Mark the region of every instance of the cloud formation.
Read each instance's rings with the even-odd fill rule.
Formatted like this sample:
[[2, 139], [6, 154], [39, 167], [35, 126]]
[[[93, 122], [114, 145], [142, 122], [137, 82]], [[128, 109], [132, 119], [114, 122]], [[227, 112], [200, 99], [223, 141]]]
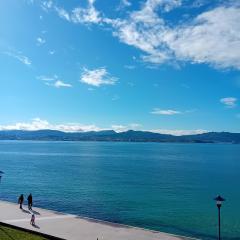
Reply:
[[39, 37], [35, 40], [37, 40], [37, 43], [39, 46], [45, 44], [46, 42], [46, 40], [40, 37]]
[[167, 110], [163, 110], [158, 108], [154, 108], [153, 111], [151, 111], [152, 114], [161, 115], [172, 115], [181, 114], [182, 112], [174, 110], [169, 109]]
[[52, 86], [58, 88], [64, 88], [62, 87], [68, 88], [72, 87], [72, 85], [68, 83], [66, 83], [59, 79], [59, 78], [56, 74], [52, 76], [47, 76], [43, 75], [36, 77], [38, 79], [42, 81], [44, 81], [45, 84], [49, 86]]
[[[187, 21], [183, 18], [173, 24], [168, 20], [164, 19], [164, 14], [159, 14], [170, 12], [186, 3], [180, 0], [146, 0], [138, 10], [130, 11], [125, 17], [117, 18], [108, 18], [94, 7], [94, 0], [88, 0], [88, 5], [86, 8], [78, 7], [74, 8], [70, 13], [64, 9], [55, 6], [50, 2], [44, 4], [45, 9], [51, 8], [55, 10], [61, 18], [74, 23], [107, 25], [111, 27], [114, 36], [118, 38], [121, 42], [139, 49], [142, 53], [141, 57], [143, 61], [155, 64], [172, 63], [176, 63], [207, 64], [216, 68], [220, 68], [224, 69], [231, 68], [240, 69], [240, 25], [238, 22], [240, 18], [240, 5], [231, 1], [227, 4], [223, 2], [210, 9], [198, 14]], [[126, 6], [130, 5], [129, 1], [122, 0], [122, 4]]]
[[32, 63], [30, 59], [22, 54], [21, 52], [9, 51], [8, 52], [4, 52], [4, 54], [5, 54], [16, 59], [22, 63], [28, 66], [30, 66]]
[[0, 125], [0, 130], [27, 130], [31, 131], [48, 129], [53, 130], [55, 130], [67, 132], [75, 132], [94, 131], [98, 131], [101, 129], [91, 124], [90, 125], [76, 124], [72, 123], [68, 124], [50, 124], [48, 121], [40, 119], [41, 118], [33, 118], [31, 122], [25, 123], [27, 122], [22, 122], [10, 125]]
[[152, 132], [164, 134], [168, 134], [177, 136], [188, 135], [192, 135], [206, 133], [209, 131], [201, 129], [191, 130], [176, 130], [160, 129], [155, 129], [150, 131], [152, 131]]
[[[48, 129], [49, 130], [56, 130], [66, 132], [81, 132], [94, 131], [109, 130], [113, 130], [117, 132], [121, 132], [129, 130], [141, 130], [142, 125], [137, 123], [135, 123], [124, 125], [118, 124], [110, 126], [112, 127], [106, 128], [101, 128], [93, 124], [68, 123], [60, 124], [52, 124], [47, 121], [48, 120], [43, 120], [39, 118], [35, 118], [30, 122], [21, 122], [9, 125], [0, 125], [0, 131], [5, 130], [25, 130], [29, 131], [44, 130]], [[194, 130], [175, 130], [159, 129], [155, 129], [153, 130], [146, 130], [144, 131], [149, 131], [157, 133], [167, 134], [178, 135], [176, 136], [185, 135], [199, 134], [208, 132], [208, 131], [200, 129]]]
[[166, 32], [163, 38], [164, 41], [177, 59], [194, 63], [206, 63], [218, 68], [233, 68], [240, 69], [240, 27], [238, 20], [240, 17], [240, 7], [218, 7], [212, 10], [203, 13], [197, 16], [190, 24], [186, 24]]
[[113, 77], [107, 72], [106, 68], [102, 67], [103, 68], [99, 68], [92, 70], [90, 70], [86, 68], [83, 68], [83, 71], [80, 78], [80, 82], [97, 87], [99, 87], [102, 85], [113, 85], [116, 83], [117, 79], [118, 78]]
[[51, 55], [54, 55], [55, 53], [55, 51], [54, 50], [50, 50], [48, 53]]
[[237, 98], [231, 97], [228, 97], [220, 99], [220, 102], [226, 106], [228, 108], [232, 108], [236, 107], [237, 103]]
[[130, 7], [132, 4], [129, 0], [121, 0], [119, 4], [116, 9], [116, 10], [120, 11], [118, 10], [122, 10], [126, 8], [126, 7]]
[[53, 85], [54, 87], [59, 88], [65, 87], [66, 88], [72, 87], [72, 85], [68, 83], [64, 83], [63, 81], [59, 80], [57, 80]]
[[101, 19], [99, 12], [95, 9], [94, 4], [95, 0], [88, 0], [88, 6], [86, 9], [78, 7], [79, 8], [75, 8], [72, 12], [72, 14], [71, 18], [74, 23], [98, 23], [102, 20]]
[[102, 19], [99, 12], [95, 9], [94, 4], [95, 0], [88, 0], [88, 4], [87, 8], [78, 7], [74, 8], [71, 12], [66, 11], [64, 8], [62, 8], [55, 6], [56, 7], [51, 6], [51, 8], [53, 7], [60, 17], [70, 22], [76, 23], [89, 24], [94, 23], [96, 24], [101, 22], [102, 20]]
[[162, 6], [167, 11], [180, 6], [180, 1], [172, 1], [171, 4], [162, 4], [167, 1], [148, 0], [140, 10], [131, 13], [128, 19], [113, 21], [112, 24], [115, 29], [114, 34], [122, 42], [140, 49], [144, 54], [142, 56], [143, 61], [150, 62], [156, 64], [175, 61], [179, 62], [202, 63], [208, 64], [218, 68], [233, 68], [240, 69], [240, 27], [238, 23], [240, 16], [240, 8], [237, 6], [228, 7], [224, 6], [213, 9], [198, 15], [192, 21], [170, 27], [157, 13], [157, 9]]
[[53, 1], [51, 0], [44, 0], [42, 1], [41, 2], [41, 6], [44, 11], [47, 11], [52, 8], [53, 4]]
[[117, 132], [122, 132], [130, 130], [138, 130], [143, 126], [140, 124], [136, 123], [132, 123], [130, 124], [125, 125], [119, 124], [117, 124], [111, 125], [111, 129]]
[[36, 78], [42, 81], [53, 81], [58, 79], [58, 76], [56, 75], [50, 76], [40, 75], [42, 76], [37, 76]]

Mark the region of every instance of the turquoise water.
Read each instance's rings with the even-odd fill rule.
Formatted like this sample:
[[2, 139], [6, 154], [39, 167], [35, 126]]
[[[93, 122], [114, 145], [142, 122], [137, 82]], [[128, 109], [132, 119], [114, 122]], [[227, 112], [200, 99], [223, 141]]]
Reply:
[[217, 232], [217, 209], [212, 198], [221, 193], [227, 200], [222, 206], [222, 234], [225, 239], [240, 239], [240, 192], [239, 188], [240, 178], [240, 145], [220, 144], [126, 143], [96, 142], [50, 142], [16, 141], [0, 141], [0, 170], [5, 172], [0, 185], [0, 198], [2, 199], [16, 202], [19, 194], [24, 193], [26, 197], [29, 192], [33, 194], [35, 205], [45, 208], [136, 226], [190, 236], [200, 237], [204, 239], [215, 239]]

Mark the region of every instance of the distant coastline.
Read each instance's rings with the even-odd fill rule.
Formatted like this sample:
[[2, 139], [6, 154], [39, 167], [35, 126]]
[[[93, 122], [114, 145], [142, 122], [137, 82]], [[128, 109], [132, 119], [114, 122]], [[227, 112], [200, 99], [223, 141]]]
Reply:
[[29, 131], [21, 130], [12, 130], [0, 131], [0, 140], [27, 140], [50, 141], [98, 141], [121, 142], [140, 142], [179, 143], [219, 143], [240, 144], [240, 133], [220, 132], [211, 132], [199, 134], [178, 136], [173, 135], [156, 133], [147, 131], [137, 131], [131, 130], [123, 132], [116, 132], [112, 130], [99, 131], [79, 132], [65, 132], [53, 130], [49, 130], [44, 130]]

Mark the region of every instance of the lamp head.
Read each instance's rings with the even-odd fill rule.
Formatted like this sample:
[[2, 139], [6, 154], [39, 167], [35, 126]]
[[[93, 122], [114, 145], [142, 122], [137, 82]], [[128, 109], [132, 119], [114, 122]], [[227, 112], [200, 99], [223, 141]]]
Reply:
[[223, 200], [224, 201], [226, 200], [219, 195], [215, 198], [213, 199], [216, 201], [217, 207], [219, 207], [220, 208], [222, 204]]

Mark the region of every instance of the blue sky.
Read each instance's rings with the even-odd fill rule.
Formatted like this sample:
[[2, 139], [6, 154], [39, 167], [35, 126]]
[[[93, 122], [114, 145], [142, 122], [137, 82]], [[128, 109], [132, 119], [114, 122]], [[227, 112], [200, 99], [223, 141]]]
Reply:
[[240, 5], [238, 1], [188, 0], [145, 0], [141, 1], [125, 0], [113, 0], [109, 1], [95, 0], [44, 1], [36, 0], [9, 0], [0, 2], [0, 77], [1, 81], [0, 94], [0, 129], [26, 129], [31, 130], [47, 128], [68, 131], [112, 129], [122, 131], [129, 129], [142, 130], [150, 130], [163, 133], [182, 134], [197, 133], [207, 131], [223, 131], [240, 132], [240, 108], [239, 104], [240, 76]]

